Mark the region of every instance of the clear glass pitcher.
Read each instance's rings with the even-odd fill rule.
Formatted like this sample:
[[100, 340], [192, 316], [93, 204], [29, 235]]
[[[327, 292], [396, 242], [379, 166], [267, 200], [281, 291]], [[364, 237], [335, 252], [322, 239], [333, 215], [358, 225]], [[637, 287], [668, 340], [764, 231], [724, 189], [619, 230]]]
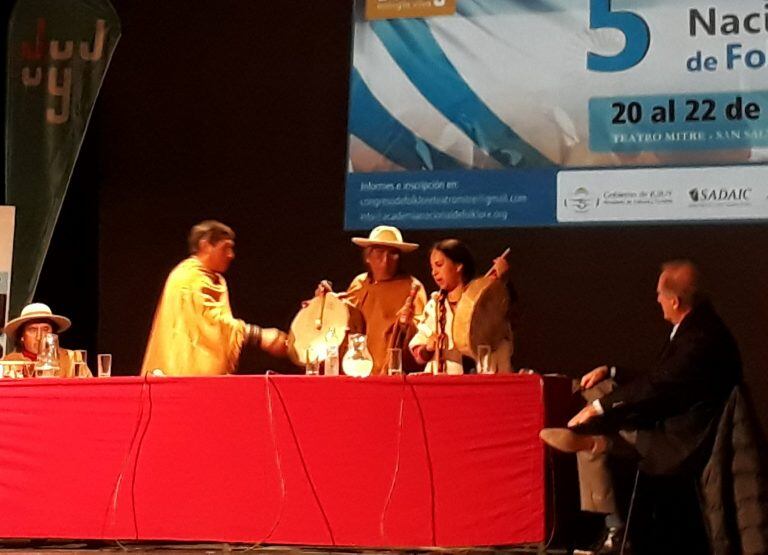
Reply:
[[350, 334], [348, 340], [348, 348], [342, 363], [342, 369], [346, 375], [356, 377], [366, 377], [371, 374], [373, 367], [373, 359], [367, 347], [367, 337], [363, 334]]
[[41, 336], [38, 345], [37, 359], [35, 363], [35, 374], [37, 378], [56, 377], [60, 369], [59, 346], [58, 335], [53, 333], [46, 333]]

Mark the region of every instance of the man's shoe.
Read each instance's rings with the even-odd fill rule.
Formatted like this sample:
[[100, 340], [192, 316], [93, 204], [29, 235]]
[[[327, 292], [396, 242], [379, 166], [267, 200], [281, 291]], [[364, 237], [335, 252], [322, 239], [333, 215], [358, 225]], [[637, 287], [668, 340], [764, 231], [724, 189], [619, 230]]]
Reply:
[[[573, 551], [574, 555], [618, 555], [622, 553], [622, 543], [624, 539], [625, 527], [607, 527], [604, 531], [603, 535], [599, 541], [591, 548], [587, 550], [576, 549]], [[631, 555], [631, 550], [628, 540], [624, 548], [623, 555]]]
[[[597, 555], [617, 555], [622, 553], [622, 545], [625, 533], [625, 526], [619, 527], [610, 527], [606, 528], [603, 538], [596, 544], [594, 553]], [[630, 553], [628, 542], [623, 553], [626, 555]]]
[[593, 451], [596, 446], [596, 442], [593, 436], [577, 434], [566, 428], [543, 428], [539, 434], [541, 439], [550, 446], [564, 452]]

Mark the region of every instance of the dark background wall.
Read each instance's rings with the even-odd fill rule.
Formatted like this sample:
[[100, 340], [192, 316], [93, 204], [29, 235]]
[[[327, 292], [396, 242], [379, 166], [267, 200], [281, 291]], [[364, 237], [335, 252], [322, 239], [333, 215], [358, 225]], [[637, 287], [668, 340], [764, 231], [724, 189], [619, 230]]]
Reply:
[[[190, 226], [205, 217], [227, 221], [238, 233], [237, 258], [228, 276], [234, 312], [249, 321], [287, 328], [301, 300], [310, 296], [318, 280], [329, 277], [341, 289], [360, 268], [359, 252], [342, 228], [351, 7], [351, 0], [301, 3], [224, 0], [206, 4], [177, 0], [153, 2], [113, 1], [123, 23], [123, 37], [117, 48], [42, 277], [38, 297], [76, 320], [64, 343], [114, 353], [117, 373], [133, 374], [139, 367], [156, 302], [168, 271], [185, 255], [185, 237]], [[680, 225], [406, 232], [407, 239], [426, 245], [449, 235], [468, 240], [482, 268], [508, 245], [511, 249], [512, 276], [521, 298], [523, 317], [517, 340], [516, 365], [576, 375], [606, 361], [642, 368], [652, 363], [668, 331], [654, 298], [658, 264], [669, 257], [686, 256], [698, 260], [716, 304], [741, 344], [748, 384], [760, 406], [768, 403], [768, 343], [765, 339], [768, 311], [766, 246], [768, 229], [765, 225]], [[243, 372], [262, 372], [268, 367], [288, 371], [287, 363], [250, 352], [240, 366]], [[431, 289], [426, 248], [408, 259], [409, 268]]]

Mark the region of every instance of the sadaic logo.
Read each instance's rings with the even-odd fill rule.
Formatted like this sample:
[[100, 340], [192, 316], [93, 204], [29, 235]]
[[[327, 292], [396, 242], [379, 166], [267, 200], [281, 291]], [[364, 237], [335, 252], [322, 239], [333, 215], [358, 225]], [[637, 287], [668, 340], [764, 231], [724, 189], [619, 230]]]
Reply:
[[740, 203], [749, 202], [753, 188], [747, 187], [740, 188], [728, 187], [721, 187], [719, 188], [693, 188], [688, 191], [689, 196], [694, 203], [707, 202], [730, 203]]
[[595, 208], [599, 205], [599, 198], [593, 196], [586, 187], [577, 187], [564, 201], [564, 205], [568, 208], [580, 213], [588, 212], [590, 209]]

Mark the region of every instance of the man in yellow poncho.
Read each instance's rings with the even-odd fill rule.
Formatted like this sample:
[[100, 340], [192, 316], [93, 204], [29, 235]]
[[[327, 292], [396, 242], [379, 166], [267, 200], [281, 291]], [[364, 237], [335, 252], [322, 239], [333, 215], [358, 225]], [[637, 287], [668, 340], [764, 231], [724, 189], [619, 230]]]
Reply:
[[227, 285], [223, 276], [234, 258], [234, 231], [218, 221], [207, 220], [193, 227], [189, 236], [190, 257], [178, 264], [169, 275], [155, 315], [142, 367], [142, 376], [160, 370], [164, 375], [183, 376], [208, 376], [234, 373], [242, 349], [245, 344], [257, 345], [274, 356], [284, 356], [286, 352], [286, 334], [274, 328], [262, 328], [233, 317], [230, 306]]

